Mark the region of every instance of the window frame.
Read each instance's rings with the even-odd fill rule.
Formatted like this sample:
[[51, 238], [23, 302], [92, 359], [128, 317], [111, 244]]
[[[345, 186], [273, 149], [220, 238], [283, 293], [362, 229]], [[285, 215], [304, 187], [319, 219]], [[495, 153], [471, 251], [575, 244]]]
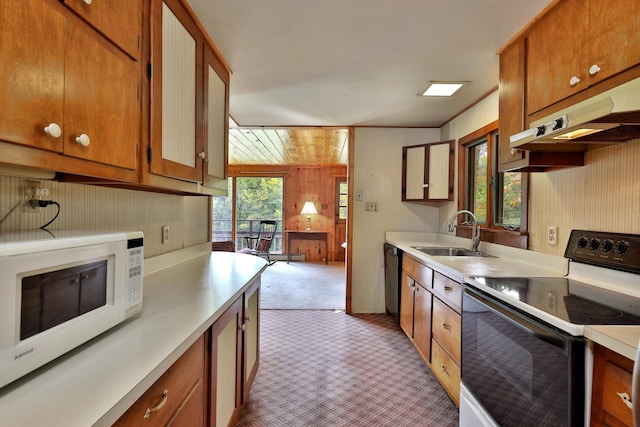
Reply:
[[[472, 146], [480, 140], [486, 138], [488, 145], [487, 169], [489, 174], [487, 178], [492, 190], [487, 192], [487, 223], [479, 224], [482, 241], [520, 248], [527, 249], [528, 245], [528, 172], [521, 172], [521, 185], [520, 228], [516, 230], [509, 230], [499, 225], [493, 225], [494, 191], [493, 183], [498, 182], [499, 166], [496, 161], [500, 151], [496, 145], [494, 136], [498, 131], [498, 120], [497, 120], [457, 140], [458, 159], [458, 190], [457, 205], [458, 209], [469, 209], [469, 182], [467, 176], [467, 147]], [[472, 226], [464, 225], [458, 216], [456, 228], [456, 236], [470, 238], [472, 233]], [[500, 144], [501, 139], [499, 137], [496, 144]]]

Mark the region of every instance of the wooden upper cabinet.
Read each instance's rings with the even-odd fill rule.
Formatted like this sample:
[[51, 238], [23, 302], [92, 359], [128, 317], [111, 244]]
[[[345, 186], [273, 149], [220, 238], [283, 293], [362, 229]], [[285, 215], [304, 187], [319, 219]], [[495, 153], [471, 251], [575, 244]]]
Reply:
[[640, 63], [640, 2], [621, 0], [563, 0], [532, 27], [528, 35], [527, 74], [527, 114], [531, 114], [583, 90], [590, 86]]
[[[37, 0], [13, 0], [0, 2], [0, 38], [2, 45], [0, 52], [0, 128], [0, 140], [62, 153], [62, 136], [56, 137], [45, 132], [45, 128], [51, 124], [63, 127], [65, 44], [65, 17], [59, 13], [47, 1]], [[30, 29], [29, 36], [25, 38], [25, 28]]]
[[152, 51], [153, 65], [152, 69], [151, 148], [150, 171], [154, 174], [196, 182], [202, 182], [202, 159], [205, 155], [202, 140], [202, 90], [203, 36], [195, 23], [179, 0], [157, 0], [152, 3]]
[[137, 149], [140, 137], [140, 106], [139, 90], [140, 70], [138, 62], [133, 61], [120, 53], [106, 40], [94, 37], [86, 27], [67, 26], [67, 47], [65, 81], [64, 138], [64, 154], [70, 156], [130, 169], [137, 169]]
[[589, 0], [589, 60], [589, 68], [595, 65], [599, 70], [589, 77], [592, 84], [600, 81], [640, 63], [640, 2], [624, 0]]
[[526, 152], [519, 150], [512, 151], [509, 142], [509, 136], [524, 130], [525, 114], [524, 108], [525, 98], [525, 42], [522, 37], [500, 53], [499, 77], [499, 150], [498, 154], [500, 170], [515, 162], [520, 161], [526, 157]]
[[142, 18], [142, 0], [96, 0], [89, 2], [82, 0], [64, 0], [64, 4], [80, 16], [92, 26], [135, 59], [139, 59], [141, 54]]
[[402, 201], [444, 201], [453, 200], [454, 146], [454, 141], [442, 142], [403, 147]]
[[[21, 152], [13, 157], [18, 164], [86, 175], [116, 177], [119, 173], [102, 169], [94, 171], [88, 163], [81, 164], [68, 160], [70, 157], [131, 170], [137, 169], [137, 150], [140, 132], [140, 65], [63, 8], [59, 3], [47, 0], [8, 0], [0, 4], [0, 39], [3, 43], [0, 52], [0, 106], [3, 112], [0, 116], [0, 140], [63, 154], [65, 157], [42, 158], [41, 153]], [[25, 28], [30, 29], [25, 35]]]
[[211, 47], [205, 44], [204, 55], [204, 96], [203, 105], [204, 127], [203, 131], [206, 157], [204, 158], [203, 181], [205, 185], [215, 185], [227, 178], [228, 128], [229, 78], [229, 72], [215, 55]]

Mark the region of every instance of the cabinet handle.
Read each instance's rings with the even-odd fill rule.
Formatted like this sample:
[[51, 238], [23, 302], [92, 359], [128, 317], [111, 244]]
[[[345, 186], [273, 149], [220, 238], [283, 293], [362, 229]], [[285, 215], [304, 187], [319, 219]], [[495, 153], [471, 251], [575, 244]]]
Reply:
[[450, 292], [454, 289], [450, 286], [445, 285], [444, 288], [444, 289], [446, 292]]
[[90, 144], [90, 138], [86, 133], [85, 135], [84, 133], [79, 136], [75, 138], [76, 142], [85, 147], [88, 147]]
[[572, 87], [576, 85], [580, 82], [580, 79], [576, 76], [572, 76], [569, 81], [570, 86], [572, 86]]
[[445, 323], [442, 323], [442, 327], [446, 330], [450, 330], [451, 328], [451, 326]]
[[448, 376], [450, 376], [450, 374], [445, 365], [443, 364], [441, 364], [440, 367], [443, 372]]
[[630, 396], [626, 392], [624, 393], [616, 393], [622, 400], [626, 405], [627, 406], [631, 409], [633, 408], [632, 402]]
[[44, 128], [44, 132], [48, 135], [54, 138], [57, 138], [61, 136], [62, 132], [61, 128], [57, 123], [53, 122]]
[[159, 404], [152, 408], [147, 408], [147, 409], [143, 418], [144, 419], [148, 419], [152, 413], [158, 411], [163, 408], [166, 404], [168, 400], [168, 389], [164, 389], [162, 396], [162, 399]]
[[593, 64], [588, 70], [590, 75], [593, 76], [598, 73], [601, 69], [597, 64]]

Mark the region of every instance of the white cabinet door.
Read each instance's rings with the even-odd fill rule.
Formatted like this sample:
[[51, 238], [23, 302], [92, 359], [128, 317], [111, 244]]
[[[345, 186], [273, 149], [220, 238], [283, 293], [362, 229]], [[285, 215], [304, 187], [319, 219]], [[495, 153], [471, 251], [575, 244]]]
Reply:
[[442, 142], [403, 147], [403, 182], [402, 201], [446, 201], [453, 200], [453, 178], [454, 156], [454, 145], [453, 141]]

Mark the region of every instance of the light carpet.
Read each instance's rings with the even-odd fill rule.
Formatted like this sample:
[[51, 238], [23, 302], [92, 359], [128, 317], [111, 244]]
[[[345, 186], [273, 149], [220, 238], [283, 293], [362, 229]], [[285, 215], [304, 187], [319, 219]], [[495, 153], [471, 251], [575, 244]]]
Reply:
[[284, 261], [279, 261], [265, 269], [261, 277], [261, 295], [260, 299], [261, 309], [292, 309], [315, 310], [345, 310], [346, 289], [345, 266], [344, 262], [332, 262], [327, 265], [323, 263], [301, 262], [292, 262], [288, 264]]

